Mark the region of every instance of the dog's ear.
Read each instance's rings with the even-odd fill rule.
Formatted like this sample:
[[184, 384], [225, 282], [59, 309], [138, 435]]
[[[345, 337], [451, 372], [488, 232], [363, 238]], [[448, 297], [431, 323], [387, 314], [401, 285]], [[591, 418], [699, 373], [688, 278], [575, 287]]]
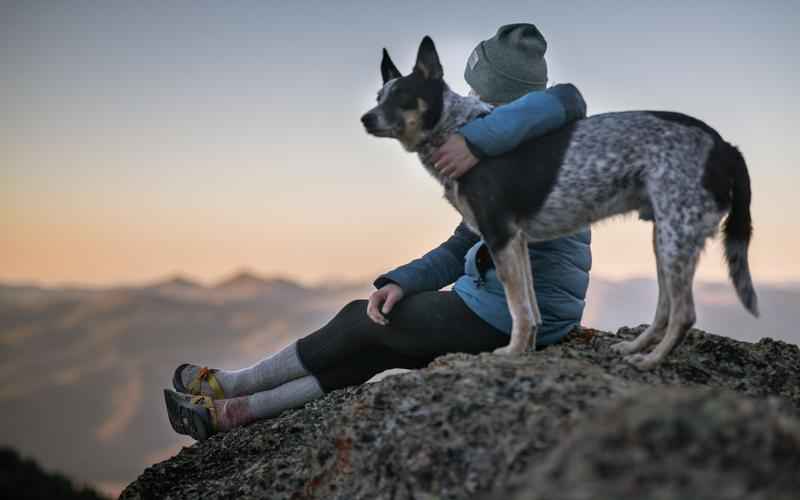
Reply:
[[443, 70], [439, 60], [438, 54], [432, 40], [429, 36], [425, 36], [422, 41], [419, 48], [417, 59], [414, 71], [420, 73], [425, 79], [441, 79], [443, 76]]
[[396, 67], [389, 55], [387, 50], [384, 47], [383, 51], [383, 55], [381, 63], [381, 72], [384, 84], [390, 80], [401, 77], [402, 75]]

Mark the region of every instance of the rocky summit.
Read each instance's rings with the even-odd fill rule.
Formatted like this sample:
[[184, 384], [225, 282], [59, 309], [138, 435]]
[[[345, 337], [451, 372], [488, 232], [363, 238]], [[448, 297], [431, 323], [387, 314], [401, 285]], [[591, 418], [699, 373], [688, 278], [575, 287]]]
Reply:
[[626, 364], [609, 348], [614, 342], [635, 337], [644, 327], [622, 329], [615, 334], [588, 329], [576, 330], [563, 344], [518, 356], [448, 354], [437, 359], [426, 368], [386, 378], [378, 382], [331, 393], [303, 407], [183, 449], [176, 457], [150, 467], [121, 494], [124, 499], [173, 498], [362, 499], [660, 499], [796, 499], [800, 484], [800, 354], [797, 346], [765, 338], [753, 344], [694, 330], [660, 368], [644, 373]]

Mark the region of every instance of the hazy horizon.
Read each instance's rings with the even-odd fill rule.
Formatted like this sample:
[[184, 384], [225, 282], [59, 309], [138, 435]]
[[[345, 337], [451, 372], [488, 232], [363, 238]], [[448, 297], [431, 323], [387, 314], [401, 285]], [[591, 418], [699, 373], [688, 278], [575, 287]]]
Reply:
[[[286, 280], [305, 287], [317, 287], [329, 285], [370, 285], [379, 274], [349, 277], [339, 276], [324, 276], [315, 280], [304, 280], [286, 273], [263, 273], [255, 269], [244, 267], [239, 267], [221, 275], [207, 279], [200, 279], [188, 273], [180, 272], [168, 273], [150, 278], [104, 283], [89, 283], [80, 281], [44, 282], [32, 279], [12, 280], [0, 280], [0, 286], [21, 287], [32, 287], [46, 289], [78, 289], [97, 290], [132, 287], [134, 288], [157, 284], [176, 279], [185, 279], [203, 287], [212, 287], [243, 274], [250, 275], [267, 281], [274, 280]], [[636, 275], [624, 277], [608, 277], [596, 272], [591, 272], [591, 279], [599, 280], [611, 284], [619, 284], [638, 281], [655, 281], [655, 272], [653, 276], [643, 275]], [[758, 284], [772, 288], [792, 290], [800, 289], [800, 280], [782, 280], [774, 281], [764, 280]], [[697, 278], [694, 284], [717, 285], [732, 285], [728, 278], [710, 279]]]
[[[443, 60], [446, 81], [457, 91], [464, 93], [463, 64], [476, 43], [491, 36], [502, 23], [534, 21], [549, 41], [550, 84], [573, 81], [585, 95], [590, 114], [623, 109], [667, 109], [683, 111], [705, 120], [744, 152], [752, 176], [755, 235], [750, 253], [755, 284], [800, 282], [800, 261], [792, 257], [800, 241], [800, 223], [786, 215], [800, 177], [795, 164], [795, 134], [800, 105], [793, 95], [800, 82], [796, 6], [788, 1], [771, 2], [768, 8], [748, 1], [655, 5], [632, 1], [551, 3], [507, 2], [502, 10], [463, 2], [380, 2], [336, 4], [315, 1], [280, 4], [256, 2], [178, 4], [147, 1], [132, 3], [10, 1], [0, 4], [0, 112], [5, 119], [0, 144], [0, 281], [101, 286], [142, 283], [179, 273], [210, 283], [243, 268], [313, 284], [328, 279], [367, 279], [419, 256], [448, 238], [459, 217], [441, 198], [440, 188], [397, 143], [366, 136], [357, 118], [372, 105], [379, 82], [380, 50], [386, 46], [402, 71], [410, 69], [420, 38], [432, 35]], [[602, 223], [593, 232], [594, 276], [612, 279], [655, 277], [649, 225], [630, 218]], [[726, 271], [717, 242], [707, 249], [698, 271], [699, 280], [725, 281]]]

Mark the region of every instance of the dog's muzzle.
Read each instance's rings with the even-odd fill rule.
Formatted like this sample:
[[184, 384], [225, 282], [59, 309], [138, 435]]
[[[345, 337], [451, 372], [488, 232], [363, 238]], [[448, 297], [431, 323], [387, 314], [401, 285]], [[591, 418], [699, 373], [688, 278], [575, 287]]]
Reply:
[[365, 113], [361, 118], [362, 123], [368, 131], [376, 128], [378, 122], [378, 118], [375, 114], [371, 113]]
[[361, 117], [361, 121], [365, 128], [365, 129], [369, 134], [380, 137], [394, 137], [394, 131], [390, 128], [380, 128], [380, 120], [378, 116], [372, 112], [368, 112]]

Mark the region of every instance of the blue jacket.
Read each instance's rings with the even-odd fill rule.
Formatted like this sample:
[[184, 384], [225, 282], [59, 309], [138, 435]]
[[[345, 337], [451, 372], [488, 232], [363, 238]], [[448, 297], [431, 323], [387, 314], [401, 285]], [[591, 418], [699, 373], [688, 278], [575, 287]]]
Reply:
[[[390, 282], [398, 284], [407, 295], [423, 291], [438, 290], [455, 282], [453, 289], [473, 312], [500, 331], [510, 334], [512, 323], [503, 288], [494, 269], [490, 269], [481, 277], [475, 259], [483, 242], [462, 222], [449, 239], [420, 258], [378, 277], [374, 283], [377, 289]], [[536, 294], [543, 321], [537, 336], [537, 345], [547, 345], [557, 342], [579, 323], [582, 315], [591, 266], [590, 231], [586, 229], [574, 235], [529, 245]], [[532, 92], [512, 102], [494, 109], [490, 114], [466, 124], [459, 130], [476, 156], [498, 155], [511, 150], [524, 140], [543, 135], [585, 115], [586, 107], [581, 95], [574, 86], [568, 84], [555, 86], [543, 91]]]

